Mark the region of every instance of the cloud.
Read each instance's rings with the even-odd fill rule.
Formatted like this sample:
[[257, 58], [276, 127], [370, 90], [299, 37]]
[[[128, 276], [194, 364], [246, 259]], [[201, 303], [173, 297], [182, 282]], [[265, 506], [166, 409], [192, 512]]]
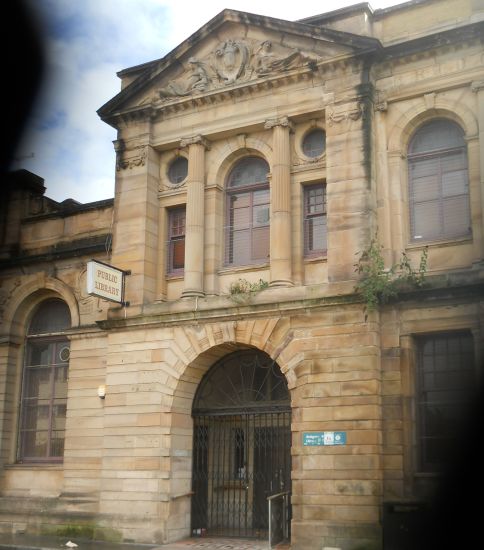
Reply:
[[[67, 0], [29, 0], [28, 4], [38, 19], [45, 42], [47, 62], [44, 84], [39, 92], [35, 108], [18, 149], [11, 169], [25, 168], [44, 178], [48, 196], [60, 201], [70, 197], [85, 203], [114, 196], [115, 158], [112, 141], [116, 139], [116, 131], [100, 120], [95, 111], [120, 91], [120, 81], [116, 75], [117, 71], [163, 57], [226, 7], [285, 19], [294, 20], [355, 3], [350, 0], [328, 0], [323, 4], [318, 0], [307, 0], [302, 3], [262, 2], [258, 0], [233, 0], [227, 5], [225, 0], [211, 0], [189, 3], [178, 0], [87, 0], [78, 3]], [[379, 0], [373, 8], [397, 3], [389, 0]]]

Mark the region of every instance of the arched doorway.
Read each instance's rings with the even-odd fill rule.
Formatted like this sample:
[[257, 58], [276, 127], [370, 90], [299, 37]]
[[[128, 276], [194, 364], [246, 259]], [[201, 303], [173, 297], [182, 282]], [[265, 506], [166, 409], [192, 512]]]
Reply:
[[280, 523], [286, 537], [289, 538], [291, 473], [291, 417], [290, 398], [286, 380], [277, 364], [266, 353], [256, 350], [244, 350], [231, 353], [217, 362], [203, 378], [195, 395], [192, 412], [194, 424], [191, 521], [192, 533], [196, 535], [203, 533], [214, 536], [229, 536], [267, 538], [269, 526], [268, 497], [282, 495], [279, 508], [274, 507], [271, 516], [272, 524]]

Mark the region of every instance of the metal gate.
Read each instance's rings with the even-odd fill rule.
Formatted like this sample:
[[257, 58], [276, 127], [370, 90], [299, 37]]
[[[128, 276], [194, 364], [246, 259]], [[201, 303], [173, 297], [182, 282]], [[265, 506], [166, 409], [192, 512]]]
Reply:
[[[248, 350], [228, 355], [211, 368], [202, 381], [195, 397], [193, 409], [194, 425], [191, 521], [193, 535], [231, 536], [267, 538], [269, 525], [268, 496], [283, 492], [290, 494], [291, 447], [291, 417], [289, 397], [286, 380], [275, 362], [263, 352]], [[280, 520], [285, 522], [284, 531], [289, 534], [290, 508], [289, 503], [288, 514]]]

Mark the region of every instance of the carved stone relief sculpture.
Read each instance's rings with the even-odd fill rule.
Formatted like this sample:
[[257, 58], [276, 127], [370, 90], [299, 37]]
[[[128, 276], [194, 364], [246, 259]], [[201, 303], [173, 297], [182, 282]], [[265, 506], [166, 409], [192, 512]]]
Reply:
[[204, 63], [193, 57], [188, 60], [190, 74], [179, 80], [170, 81], [167, 86], [158, 90], [160, 98], [165, 98], [190, 95], [190, 94], [198, 91], [201, 92], [205, 91], [208, 87], [211, 81], [208, 73], [209, 67]]
[[142, 145], [133, 146], [129, 150], [123, 140], [116, 140], [113, 142], [116, 155], [116, 170], [118, 171], [139, 166], [143, 166], [146, 162], [147, 150], [146, 146]]
[[239, 39], [229, 39], [219, 44], [217, 48], [204, 59], [190, 57], [184, 72], [179, 78], [169, 81], [168, 84], [157, 90], [156, 100], [167, 101], [171, 98], [183, 97], [202, 92], [219, 89], [232, 84], [245, 82], [281, 73], [299, 67], [307, 65], [314, 65], [321, 59], [319, 56], [306, 54], [297, 49], [275, 44], [268, 40], [262, 42], [250, 41]]

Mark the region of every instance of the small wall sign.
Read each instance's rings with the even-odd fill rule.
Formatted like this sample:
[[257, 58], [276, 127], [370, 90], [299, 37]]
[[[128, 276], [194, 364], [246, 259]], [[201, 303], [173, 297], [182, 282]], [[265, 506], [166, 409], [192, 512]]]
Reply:
[[94, 295], [112, 301], [124, 304], [125, 275], [130, 273], [101, 262], [92, 260], [87, 263], [87, 294]]
[[346, 445], [346, 432], [340, 431], [334, 432], [303, 432], [303, 446], [323, 446]]

